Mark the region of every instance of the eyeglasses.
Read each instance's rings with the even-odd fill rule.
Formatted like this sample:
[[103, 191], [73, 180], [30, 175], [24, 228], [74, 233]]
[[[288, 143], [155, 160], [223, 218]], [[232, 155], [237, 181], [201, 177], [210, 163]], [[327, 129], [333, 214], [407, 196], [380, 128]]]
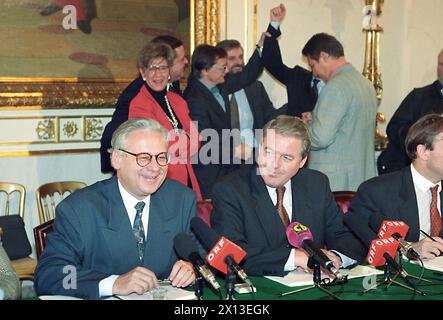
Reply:
[[225, 64], [224, 66], [218, 65], [214, 65], [210, 67], [210, 69], [225, 70], [226, 70], [227, 66]]
[[126, 153], [136, 157], [136, 161], [139, 166], [141, 167], [145, 167], [151, 163], [153, 157], [155, 157], [156, 161], [159, 166], [166, 166], [169, 162], [169, 156], [167, 152], [163, 152], [156, 155], [152, 155], [148, 153], [140, 153], [136, 154], [125, 150], [123, 149], [118, 149], [118, 150]]
[[169, 70], [169, 66], [165, 65], [158, 66], [152, 65], [146, 68], [146, 70], [152, 75], [156, 73], [158, 69], [160, 72], [161, 73], [165, 73]]

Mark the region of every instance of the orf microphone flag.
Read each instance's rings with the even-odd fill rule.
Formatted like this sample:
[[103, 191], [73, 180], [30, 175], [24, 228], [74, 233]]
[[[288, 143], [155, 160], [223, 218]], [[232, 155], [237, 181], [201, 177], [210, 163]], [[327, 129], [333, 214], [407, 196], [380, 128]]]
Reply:
[[252, 286], [252, 283], [243, 269], [238, 264], [243, 260], [247, 253], [242, 248], [223, 236], [221, 237], [202, 220], [198, 217], [191, 218], [191, 227], [199, 239], [207, 249], [208, 253], [205, 260], [213, 267], [225, 274], [228, 274], [228, 264], [231, 264], [234, 270], [241, 280]]

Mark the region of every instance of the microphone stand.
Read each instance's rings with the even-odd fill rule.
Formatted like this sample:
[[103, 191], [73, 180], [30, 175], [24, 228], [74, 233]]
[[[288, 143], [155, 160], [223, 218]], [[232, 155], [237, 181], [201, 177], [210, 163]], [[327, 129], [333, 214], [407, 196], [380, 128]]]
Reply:
[[380, 282], [376, 282], [374, 285], [367, 289], [363, 291], [360, 295], [362, 295], [376, 288], [381, 285], [386, 284], [386, 286], [383, 290], [387, 290], [391, 284], [395, 284], [396, 285], [420, 294], [424, 294], [420, 291], [410, 286], [401, 283], [392, 278], [392, 268], [391, 266], [387, 261], [385, 265], [384, 275], [384, 279]]
[[294, 290], [289, 292], [281, 293], [278, 295], [281, 297], [288, 295], [297, 293], [312, 289], [317, 288], [324, 292], [336, 300], [342, 300], [342, 299], [326, 288], [325, 287], [325, 286], [321, 284], [321, 270], [320, 266], [317, 262], [316, 263], [312, 257], [309, 257], [309, 258], [307, 266], [312, 269], [314, 270], [313, 273], [313, 280], [314, 284], [305, 288]]
[[[427, 282], [431, 284], [433, 284], [432, 280], [424, 279], [423, 276], [420, 280], [420, 277], [415, 276], [408, 273], [403, 269], [403, 271], [406, 275], [406, 276], [414, 279], [424, 281], [422, 282]], [[395, 261], [403, 268], [403, 255], [401, 251], [398, 251]], [[398, 273], [394, 275], [393, 280], [395, 280], [398, 276], [399, 275]], [[389, 288], [389, 285], [388, 286]]]
[[197, 276], [196, 279], [194, 286], [194, 291], [195, 295], [197, 298], [197, 300], [203, 300], [203, 292], [205, 284], [205, 281], [203, 277], [196, 271]]
[[227, 259], [227, 261], [225, 261], [227, 265], [227, 272], [225, 280], [226, 284], [227, 295], [226, 300], [234, 300], [235, 284], [236, 276], [234, 272], [231, 259]]

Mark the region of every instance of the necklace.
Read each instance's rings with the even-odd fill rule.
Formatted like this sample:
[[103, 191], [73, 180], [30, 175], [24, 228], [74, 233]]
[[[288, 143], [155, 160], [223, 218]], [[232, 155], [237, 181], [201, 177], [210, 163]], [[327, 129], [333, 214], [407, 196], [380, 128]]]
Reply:
[[174, 129], [175, 134], [178, 135], [180, 131], [178, 127], [178, 121], [175, 116], [170, 105], [169, 101], [167, 97], [167, 95], [164, 96], [167, 107], [169, 112], [171, 116], [170, 118], [168, 115], [166, 115], [168, 119], [172, 125]]

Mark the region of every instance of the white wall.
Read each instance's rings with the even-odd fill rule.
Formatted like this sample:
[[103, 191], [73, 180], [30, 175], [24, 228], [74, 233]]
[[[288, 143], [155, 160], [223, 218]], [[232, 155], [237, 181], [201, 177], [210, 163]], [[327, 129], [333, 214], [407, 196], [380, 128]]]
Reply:
[[[401, 101], [412, 88], [426, 85], [436, 80], [437, 55], [443, 47], [443, 0], [386, 0], [378, 23], [384, 28], [380, 42], [380, 63], [384, 90], [383, 99], [379, 109], [389, 120]], [[289, 0], [285, 2], [288, 14], [281, 27], [282, 33], [280, 44], [284, 61], [289, 67], [298, 64], [306, 66], [301, 55], [301, 50], [309, 38], [317, 32], [327, 32], [337, 37], [344, 45], [346, 58], [358, 69], [362, 70], [364, 61], [365, 39], [362, 27], [364, 0]], [[253, 0], [227, 0], [228, 32], [222, 31], [222, 37], [236, 38], [245, 43], [245, 21], [252, 21]], [[267, 74], [265, 72], [261, 78], [275, 106], [280, 106], [287, 101], [286, 89]], [[257, 37], [266, 29], [269, 22], [269, 10], [280, 4], [280, 0], [257, 0]], [[254, 31], [249, 22], [248, 42], [249, 54], [255, 44]], [[386, 123], [379, 127], [385, 132]]]

